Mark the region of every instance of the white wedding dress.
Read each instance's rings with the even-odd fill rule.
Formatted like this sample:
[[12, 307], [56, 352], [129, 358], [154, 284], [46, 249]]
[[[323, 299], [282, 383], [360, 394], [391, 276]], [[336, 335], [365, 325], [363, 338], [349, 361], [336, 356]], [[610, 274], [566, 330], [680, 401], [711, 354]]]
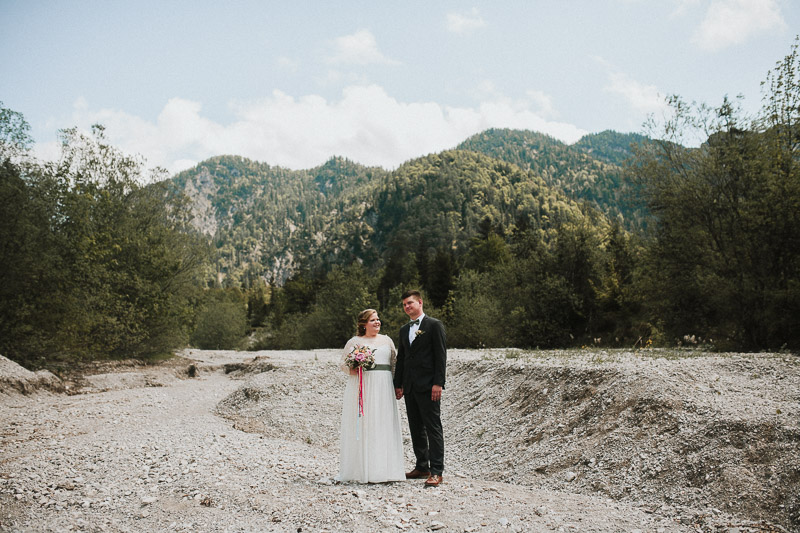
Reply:
[[[340, 435], [340, 470], [335, 479], [344, 482], [351, 481], [370, 483], [405, 480], [404, 459], [399, 413], [393, 385], [393, 372], [388, 370], [372, 370], [363, 372], [363, 416], [358, 416], [359, 379], [357, 375], [348, 375], [344, 393]], [[372, 338], [354, 337], [346, 344], [342, 358], [342, 370], [349, 372], [343, 361], [354, 345], [367, 346], [374, 350], [375, 365], [390, 365], [393, 370], [396, 359], [396, 351], [392, 339], [384, 334]]]

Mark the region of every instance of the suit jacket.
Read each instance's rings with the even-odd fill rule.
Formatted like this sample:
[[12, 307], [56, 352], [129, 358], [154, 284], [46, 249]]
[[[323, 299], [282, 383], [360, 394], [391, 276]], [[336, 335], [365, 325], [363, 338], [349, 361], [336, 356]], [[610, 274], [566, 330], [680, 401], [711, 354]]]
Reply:
[[400, 334], [394, 380], [394, 388], [402, 388], [406, 391], [430, 391], [434, 384], [445, 386], [446, 366], [446, 335], [444, 326], [441, 321], [425, 315], [420, 325], [413, 343], [409, 343], [408, 339], [410, 324], [407, 324], [400, 329]]

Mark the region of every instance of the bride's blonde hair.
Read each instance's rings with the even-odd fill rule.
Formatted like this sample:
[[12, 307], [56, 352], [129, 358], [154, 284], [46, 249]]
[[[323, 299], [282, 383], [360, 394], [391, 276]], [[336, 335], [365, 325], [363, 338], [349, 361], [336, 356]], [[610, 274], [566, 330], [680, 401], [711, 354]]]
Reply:
[[358, 314], [357, 320], [357, 336], [363, 336], [366, 332], [366, 324], [368, 323], [369, 319], [373, 313], [377, 313], [376, 309], [367, 309]]

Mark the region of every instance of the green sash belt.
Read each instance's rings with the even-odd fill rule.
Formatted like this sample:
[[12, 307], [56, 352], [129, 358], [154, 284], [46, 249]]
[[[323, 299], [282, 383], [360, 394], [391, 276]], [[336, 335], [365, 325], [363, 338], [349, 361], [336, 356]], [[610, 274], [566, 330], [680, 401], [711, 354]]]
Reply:
[[369, 371], [380, 370], [391, 371], [391, 365], [389, 364], [376, 364], [378, 365], [374, 365], [372, 368], [364, 369]]

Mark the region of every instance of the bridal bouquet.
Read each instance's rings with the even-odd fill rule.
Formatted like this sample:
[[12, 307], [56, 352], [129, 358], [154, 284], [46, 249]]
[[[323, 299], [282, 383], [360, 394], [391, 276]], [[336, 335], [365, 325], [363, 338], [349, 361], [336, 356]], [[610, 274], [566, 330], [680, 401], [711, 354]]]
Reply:
[[345, 363], [349, 368], [362, 370], [371, 368], [375, 365], [374, 351], [368, 347], [356, 344], [351, 350], [345, 359]]
[[358, 402], [358, 418], [364, 415], [363, 406], [363, 371], [374, 367], [375, 363], [374, 352], [371, 348], [356, 344], [345, 358], [345, 363], [349, 368], [358, 370], [359, 389]]

